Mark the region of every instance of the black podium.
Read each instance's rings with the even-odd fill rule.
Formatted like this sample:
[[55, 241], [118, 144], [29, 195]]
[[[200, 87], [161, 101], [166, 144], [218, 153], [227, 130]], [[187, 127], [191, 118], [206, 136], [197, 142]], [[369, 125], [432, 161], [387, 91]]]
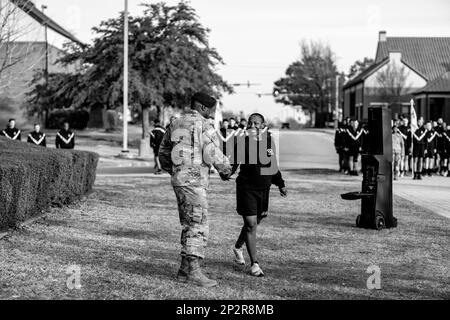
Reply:
[[357, 217], [356, 222], [357, 227], [378, 230], [397, 227], [397, 220], [393, 216], [392, 193], [392, 148], [391, 109], [384, 108], [369, 108], [369, 137], [367, 154], [362, 154], [362, 170], [363, 174], [362, 191], [349, 193], [340, 196], [345, 200], [362, 200], [361, 209], [361, 214]]

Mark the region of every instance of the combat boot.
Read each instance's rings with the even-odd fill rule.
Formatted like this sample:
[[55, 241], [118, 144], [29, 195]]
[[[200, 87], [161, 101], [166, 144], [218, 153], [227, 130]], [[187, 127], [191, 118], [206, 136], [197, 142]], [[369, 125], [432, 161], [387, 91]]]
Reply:
[[188, 257], [189, 270], [187, 275], [187, 279], [186, 282], [189, 283], [202, 287], [213, 287], [217, 285], [218, 283], [214, 280], [208, 278], [202, 273], [199, 262], [199, 259], [195, 257]]
[[182, 259], [180, 268], [177, 275], [177, 278], [179, 281], [186, 282], [189, 271], [189, 265], [188, 260], [186, 256], [182, 256]]

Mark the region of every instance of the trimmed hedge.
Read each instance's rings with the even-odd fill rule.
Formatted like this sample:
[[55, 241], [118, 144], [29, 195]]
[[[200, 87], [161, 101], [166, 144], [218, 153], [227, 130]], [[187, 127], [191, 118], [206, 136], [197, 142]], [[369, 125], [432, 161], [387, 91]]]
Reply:
[[17, 226], [17, 224], [33, 217], [40, 215], [52, 206], [60, 206], [69, 204], [79, 199], [91, 190], [95, 181], [98, 155], [94, 153], [79, 151], [69, 151], [44, 148], [26, 143], [13, 141], [0, 137], [0, 230]]

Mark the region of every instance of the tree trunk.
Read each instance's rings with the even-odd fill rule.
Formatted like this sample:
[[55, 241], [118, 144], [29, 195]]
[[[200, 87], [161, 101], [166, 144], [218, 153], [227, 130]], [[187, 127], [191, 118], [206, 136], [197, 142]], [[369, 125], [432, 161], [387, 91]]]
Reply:
[[103, 126], [102, 126], [105, 131], [108, 131], [109, 127], [108, 129], [107, 118], [107, 105], [105, 104], [103, 104], [102, 111], [102, 118]]
[[49, 112], [48, 108], [45, 108], [43, 112], [43, 123], [44, 129], [48, 129], [49, 125]]
[[316, 120], [315, 118], [316, 114], [313, 107], [309, 106], [308, 109], [310, 117], [310, 127], [315, 127]]
[[150, 137], [150, 131], [149, 112], [149, 108], [146, 106], [142, 106], [142, 138], [140, 143], [139, 156], [140, 158], [145, 159], [149, 159], [151, 158]]
[[165, 119], [166, 121], [165, 117], [164, 110], [162, 107], [157, 106], [157, 115], [156, 117], [164, 127], [165, 124]]

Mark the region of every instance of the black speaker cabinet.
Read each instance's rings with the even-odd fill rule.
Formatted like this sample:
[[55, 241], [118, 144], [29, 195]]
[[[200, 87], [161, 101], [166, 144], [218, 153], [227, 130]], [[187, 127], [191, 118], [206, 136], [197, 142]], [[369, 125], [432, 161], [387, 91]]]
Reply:
[[356, 226], [363, 228], [381, 230], [381, 229], [397, 227], [397, 220], [393, 217], [392, 190], [392, 147], [391, 110], [383, 107], [381, 108], [369, 108], [369, 121], [368, 126], [369, 130], [368, 153], [362, 155], [362, 170], [363, 174], [362, 191], [340, 195], [345, 200], [362, 200], [361, 207], [361, 213], [356, 220]]

